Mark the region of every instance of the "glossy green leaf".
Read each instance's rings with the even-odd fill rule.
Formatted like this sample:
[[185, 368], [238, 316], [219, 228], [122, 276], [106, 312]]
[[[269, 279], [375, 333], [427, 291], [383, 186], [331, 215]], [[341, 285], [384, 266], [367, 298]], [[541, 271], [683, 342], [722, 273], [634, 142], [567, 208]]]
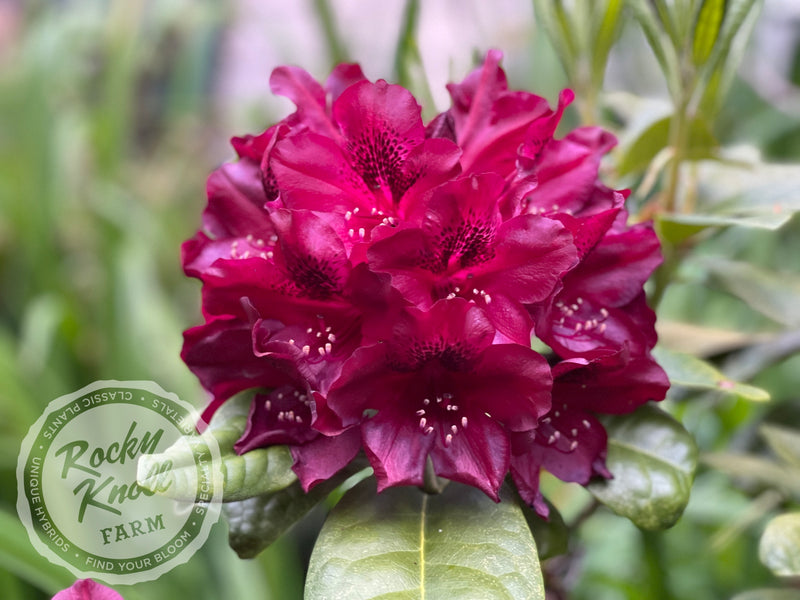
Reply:
[[560, 513], [552, 503], [544, 499], [549, 509], [549, 514], [546, 520], [541, 517], [521, 500], [518, 501], [532, 533], [537, 547], [539, 559], [544, 560], [559, 555], [567, 553], [569, 544], [570, 531]]
[[332, 478], [317, 485], [307, 493], [303, 491], [299, 480], [284, 489], [235, 502], [226, 503], [223, 507], [223, 513], [228, 521], [229, 537], [229, 546], [242, 558], [252, 558], [264, 550], [316, 506], [323, 501], [340, 485], [360, 469], [356, 464], [347, 468]]
[[612, 417], [605, 424], [609, 436], [606, 466], [613, 475], [612, 479], [590, 484], [587, 488], [598, 500], [619, 515], [627, 517], [640, 528], [647, 530], [665, 529], [674, 525], [687, 505], [697, 462], [697, 449], [693, 438], [679, 423], [666, 413], [653, 405], [644, 405], [632, 414]]
[[768, 401], [770, 397], [767, 391], [750, 385], [732, 381], [710, 364], [696, 357], [686, 354], [671, 351], [662, 346], [657, 346], [653, 352], [654, 357], [666, 372], [673, 386], [679, 386], [695, 390], [710, 390], [752, 401]]
[[747, 263], [731, 261], [718, 258], [714, 258], [703, 262], [712, 283], [747, 303], [751, 308], [777, 322], [793, 328], [800, 327], [800, 276], [788, 273], [778, 273]]
[[800, 576], [800, 513], [795, 512], [780, 515], [774, 518], [768, 523], [759, 543], [759, 557], [762, 563], [778, 576]]
[[[654, 122], [637, 137], [624, 151], [617, 165], [617, 171], [620, 176], [645, 170], [660, 151], [668, 146], [672, 117], [664, 117]], [[696, 118], [688, 125], [689, 135], [686, 158], [690, 160], [699, 160], [713, 157], [718, 144], [705, 120]]]
[[544, 600], [545, 592], [535, 544], [522, 512], [508, 488], [501, 489], [501, 503], [495, 503], [475, 488], [451, 482], [442, 494], [430, 496], [412, 487], [391, 488], [376, 496], [374, 479], [369, 478], [348, 492], [330, 514], [321, 532], [311, 558], [306, 585], [305, 600], [426, 600], [452, 598], [463, 600]]
[[[249, 397], [244, 395], [227, 402], [218, 412], [203, 434], [184, 437], [162, 453], [142, 456], [139, 461], [137, 480], [141, 486], [179, 500], [194, 502], [198, 494], [195, 460], [195, 456], [208, 454], [210, 445], [219, 447], [224, 502], [238, 501], [283, 489], [295, 482], [297, 478], [292, 469], [293, 460], [290, 452], [286, 446], [275, 446], [255, 449], [242, 455], [237, 454], [233, 447], [244, 431]], [[162, 470], [161, 465], [168, 465], [170, 469]]]
[[785, 462], [796, 467], [800, 468], [800, 431], [771, 424], [769, 425], [762, 425], [759, 429], [761, 434], [775, 454]]
[[704, 63], [708, 59], [717, 40], [726, 10], [727, 0], [703, 0], [698, 16], [695, 27], [692, 51], [692, 58], [695, 64], [699, 65]]

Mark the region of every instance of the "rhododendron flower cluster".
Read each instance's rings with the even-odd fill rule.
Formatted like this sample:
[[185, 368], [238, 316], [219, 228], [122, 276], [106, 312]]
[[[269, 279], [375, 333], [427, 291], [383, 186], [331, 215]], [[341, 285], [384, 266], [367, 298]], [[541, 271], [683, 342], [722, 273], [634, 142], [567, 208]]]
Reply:
[[[205, 418], [236, 393], [254, 389], [247, 427], [235, 447], [239, 453], [274, 444], [288, 444], [294, 457], [294, 469], [306, 490], [340, 471], [363, 449], [374, 470], [379, 490], [396, 485], [422, 485], [427, 464], [441, 477], [477, 486], [493, 499], [509, 471], [523, 499], [546, 515], [538, 484], [541, 468], [564, 480], [585, 484], [595, 475], [605, 476], [606, 433], [597, 414], [629, 412], [647, 401], [663, 399], [669, 382], [650, 354], [656, 340], [653, 312], [647, 307], [642, 286], [661, 259], [657, 239], [649, 225], [627, 225], [626, 193], [607, 188], [597, 177], [601, 158], [616, 143], [612, 135], [596, 127], [579, 128], [557, 140], [554, 133], [573, 93], [563, 91], [554, 110], [538, 95], [509, 89], [498, 51], [489, 52], [483, 64], [461, 83], [448, 85], [453, 105], [426, 125], [419, 105], [408, 89], [382, 81], [370, 82], [357, 65], [338, 65], [323, 86], [298, 67], [279, 67], [270, 78], [271, 89], [295, 102], [296, 111], [259, 135], [232, 138], [238, 158], [210, 174], [202, 230], [182, 246], [185, 273], [201, 280], [204, 324], [186, 331], [182, 357], [212, 396]], [[549, 352], [533, 351], [532, 336]]]

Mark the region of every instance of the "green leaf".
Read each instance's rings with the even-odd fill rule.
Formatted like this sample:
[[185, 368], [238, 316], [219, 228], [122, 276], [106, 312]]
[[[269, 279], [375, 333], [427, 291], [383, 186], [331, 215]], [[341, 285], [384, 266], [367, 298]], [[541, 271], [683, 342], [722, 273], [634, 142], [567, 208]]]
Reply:
[[746, 263], [730, 261], [716, 257], [703, 262], [712, 283], [747, 303], [751, 308], [777, 322], [793, 328], [800, 326], [800, 276], [788, 273], [779, 273]]
[[688, 181], [696, 178], [698, 206], [694, 214], [667, 214], [660, 216], [663, 221], [706, 227], [742, 226], [773, 230], [778, 229], [789, 221], [795, 213], [800, 212], [800, 170], [796, 166], [765, 163], [748, 155], [746, 164], [739, 160], [735, 163], [716, 161], [703, 161], [695, 165], [696, 173], [683, 172], [681, 180]]
[[770, 569], [777, 576], [800, 576], [800, 513], [786, 513], [773, 518], [767, 525], [759, 544], [759, 557], [762, 563]]
[[760, 588], [743, 592], [735, 596], [730, 600], [798, 600], [798, 594], [796, 590], [786, 589], [776, 589]]
[[662, 346], [658, 346], [653, 350], [653, 355], [666, 372], [673, 386], [679, 386], [695, 390], [713, 390], [723, 394], [729, 395], [751, 401], [768, 401], [770, 397], [768, 392], [757, 387], [732, 381], [710, 364], [696, 357], [686, 354], [671, 351]]
[[64, 568], [54, 564], [37, 552], [31, 544], [25, 529], [17, 517], [4, 510], [0, 510], [0, 568], [16, 575], [50, 594], [70, 586], [74, 581], [74, 577]]
[[708, 59], [716, 42], [725, 13], [726, 9], [727, 0], [704, 0], [700, 9], [695, 27], [692, 54], [692, 59], [696, 65], [701, 65]]
[[523, 501], [519, 499], [519, 503], [533, 536], [537, 547], [539, 559], [544, 560], [558, 555], [567, 554], [570, 532], [561, 514], [548, 500], [544, 498], [549, 510], [548, 520], [541, 517]]
[[718, 470], [726, 473], [734, 477], [750, 480], [775, 489], [787, 495], [792, 495], [800, 500], [800, 469], [779, 464], [774, 461], [748, 454], [728, 452], [705, 453], [702, 457], [702, 462]]
[[761, 434], [775, 454], [788, 464], [800, 469], [800, 431], [776, 425], [768, 425], [764, 424], [759, 429]]
[[649, 0], [627, 0], [627, 4], [630, 8], [639, 24], [663, 72], [671, 95], [673, 99], [678, 98], [681, 93], [680, 76], [680, 66], [676, 48], [672, 40], [661, 25], [657, 16], [653, 11], [652, 5]]
[[249, 404], [249, 395], [243, 395], [227, 402], [218, 412], [206, 431], [201, 435], [185, 436], [162, 453], [142, 456], [139, 461], [137, 480], [141, 486], [178, 500], [195, 502], [198, 493], [195, 457], [199, 455], [207, 455], [215, 445], [219, 448], [224, 502], [238, 501], [283, 489], [298, 479], [292, 470], [293, 459], [287, 447], [277, 446], [259, 448], [238, 456], [233, 447], [242, 434], [246, 424], [246, 411]]
[[708, 68], [712, 69], [716, 69], [720, 63], [728, 58], [730, 46], [743, 24], [754, 9], [759, 10], [763, 0], [726, 0], [726, 6], [724, 9], [725, 17], [721, 27], [718, 32], [716, 41], [711, 55], [708, 60]]
[[561, 16], [556, 9], [556, 4], [550, 0], [534, 0], [535, 19], [547, 36], [555, 51], [570, 81], [574, 81], [579, 52], [568, 23], [563, 17], [563, 10]]
[[593, 43], [591, 49], [591, 65], [593, 83], [597, 86], [601, 86], [611, 48], [618, 37], [624, 21], [620, 17], [625, 0], [607, 0], [603, 2], [594, 3], [594, 8], [600, 10], [604, 9], [599, 17], [595, 16], [596, 29], [593, 33]]
[[[659, 152], [669, 145], [669, 140], [672, 117], [664, 117], [654, 122], [637, 137], [624, 151], [617, 165], [617, 172], [621, 176], [631, 173], [644, 171], [650, 164]], [[690, 160], [698, 160], [713, 157], [718, 144], [706, 122], [700, 118], [694, 118], [688, 126], [689, 136], [686, 158]]]
[[273, 543], [285, 532], [328, 496], [334, 490], [359, 469], [357, 464], [345, 469], [334, 477], [318, 484], [307, 493], [303, 491], [299, 480], [284, 489], [235, 502], [227, 503], [223, 508], [223, 512], [228, 522], [230, 547], [243, 559], [254, 557]]
[[454, 598], [462, 600], [533, 600], [546, 598], [535, 544], [522, 512], [507, 487], [501, 488], [501, 503], [494, 503], [478, 489], [451, 482], [441, 495], [430, 496], [412, 487], [391, 488], [376, 496], [374, 479], [370, 478], [349, 491], [331, 513], [324, 525], [312, 554], [306, 585], [305, 600], [416, 600]]
[[648, 404], [631, 414], [612, 417], [605, 423], [609, 436], [606, 466], [613, 475], [612, 479], [590, 484], [587, 488], [598, 500], [619, 515], [627, 517], [640, 528], [647, 530], [665, 529], [675, 524], [687, 505], [697, 461], [697, 449], [693, 438], [678, 422], [662, 410]]

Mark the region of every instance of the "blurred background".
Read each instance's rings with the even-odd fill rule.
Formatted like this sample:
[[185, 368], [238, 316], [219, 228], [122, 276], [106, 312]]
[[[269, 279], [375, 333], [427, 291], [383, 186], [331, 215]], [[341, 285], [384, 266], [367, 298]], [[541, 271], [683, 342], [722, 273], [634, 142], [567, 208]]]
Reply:
[[[429, 2], [333, 0], [238, 0], [225, 3], [199, 0], [0, 0], [0, 598], [43, 599], [72, 583], [72, 575], [35, 554], [16, 515], [16, 463], [21, 439], [49, 401], [99, 379], [149, 379], [200, 407], [207, 399], [179, 357], [182, 330], [201, 322], [199, 283], [183, 277], [178, 246], [199, 228], [207, 173], [234, 155], [227, 141], [231, 136], [259, 132], [292, 110], [287, 100], [270, 96], [269, 72], [280, 64], [296, 64], [323, 81], [337, 61], [358, 61], [369, 78], [404, 82], [426, 103], [427, 117], [448, 106], [445, 83], [462, 79], [489, 47], [502, 48], [511, 85], [553, 99], [569, 81], [528, 0], [438, 0]], [[601, 511], [581, 524], [568, 556], [547, 563], [548, 577], [575, 599], [716, 599], [777, 582], [756, 556], [759, 535], [770, 512], [793, 501], [711, 469], [699, 473], [691, 504], [680, 524], [663, 534], [643, 534], [627, 521]], [[767, 0], [713, 130], [721, 145], [745, 145], [768, 161], [791, 164], [800, 161], [800, 4], [794, 0]], [[227, 546], [225, 524], [218, 524], [209, 542], [192, 560], [156, 581], [118, 589], [128, 599], [301, 598], [305, 565], [321, 515], [316, 514], [253, 561], [240, 561]], [[779, 413], [796, 424], [800, 362], [788, 351], [767, 370], [747, 375], [773, 394], [771, 405], [708, 400], [676, 408], [704, 451], [753, 447], [755, 425]], [[783, 332], [783, 324], [751, 313], [742, 301], [689, 273], [666, 295], [660, 319], [708, 325], [751, 338]], [[606, 70], [600, 99], [644, 99], [656, 108], [666, 103], [666, 84], [640, 31], [632, 20], [621, 27]], [[795, 219], [775, 234], [731, 232], [714, 240], [711, 250], [797, 272], [798, 225]], [[603, 122], [625, 140], [631, 123], [609, 118]], [[583, 490], [558, 491], [568, 514], [572, 496]], [[615, 180], [611, 168], [608, 184], [636, 186], [637, 180]], [[581, 116], [571, 108], [567, 122], [576, 125]]]

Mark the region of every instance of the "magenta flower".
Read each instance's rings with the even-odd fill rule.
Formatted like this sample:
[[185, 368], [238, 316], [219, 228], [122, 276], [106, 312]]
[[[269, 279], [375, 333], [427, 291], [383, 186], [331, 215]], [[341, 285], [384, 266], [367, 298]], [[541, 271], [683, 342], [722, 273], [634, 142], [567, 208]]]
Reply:
[[82, 580], [77, 580], [72, 586], [57, 593], [53, 596], [52, 600], [123, 600], [122, 596], [112, 589], [102, 585], [91, 579], [84, 579]]
[[[530, 348], [515, 344], [493, 344], [494, 329], [481, 309], [463, 299], [439, 300], [428, 312], [410, 308], [397, 322], [392, 337], [384, 343], [358, 349], [345, 365], [341, 376], [332, 387], [327, 399], [328, 408], [339, 416], [344, 426], [361, 423], [365, 448], [376, 473], [379, 489], [398, 484], [422, 484], [424, 466], [429, 455], [438, 475], [479, 487], [495, 499], [509, 464], [508, 431], [526, 431], [535, 428], [539, 418], [549, 409], [550, 373], [546, 361]], [[364, 411], [378, 412], [362, 423]]]
[[524, 305], [543, 300], [550, 295], [562, 276], [577, 261], [570, 232], [557, 221], [540, 216], [522, 215], [503, 222], [499, 209], [504, 190], [504, 181], [493, 173], [456, 179], [437, 188], [431, 195], [403, 225], [385, 232], [379, 231], [368, 253], [368, 260], [372, 270], [390, 273], [394, 286], [414, 305], [425, 309], [441, 298], [464, 297], [483, 307], [492, 324], [510, 340], [528, 345], [533, 324]]
[[[574, 94], [565, 89], [554, 108], [538, 95], [510, 90], [497, 51], [489, 51], [483, 65], [449, 89], [453, 105], [426, 125], [415, 97], [401, 86], [367, 80], [357, 65], [338, 65], [323, 86], [298, 67], [278, 67], [269, 81], [273, 92], [290, 98], [297, 110], [260, 134], [232, 138], [238, 160], [222, 166], [209, 176], [202, 230], [183, 245], [184, 272], [201, 280], [203, 324], [185, 331], [182, 357], [211, 395], [206, 420], [232, 395], [251, 390], [252, 400], [246, 429], [234, 448], [240, 453], [275, 444], [288, 445], [295, 460], [294, 469], [306, 490], [337, 473], [363, 449], [373, 467], [379, 486], [422, 485], [428, 463], [438, 476], [474, 485], [497, 500], [499, 486], [510, 472], [523, 498], [544, 515], [546, 508], [538, 488], [542, 468], [564, 480], [586, 484], [592, 476], [610, 476], [605, 466], [606, 433], [597, 415], [629, 412], [646, 401], [663, 399], [669, 382], [650, 354], [656, 340], [653, 312], [646, 306], [643, 285], [661, 259], [655, 235], [647, 225], [627, 226], [626, 192], [607, 188], [599, 178], [600, 159], [616, 144], [612, 135], [598, 128], [580, 128], [556, 140], [555, 131]], [[531, 349], [532, 334], [552, 349], [546, 359]]]

